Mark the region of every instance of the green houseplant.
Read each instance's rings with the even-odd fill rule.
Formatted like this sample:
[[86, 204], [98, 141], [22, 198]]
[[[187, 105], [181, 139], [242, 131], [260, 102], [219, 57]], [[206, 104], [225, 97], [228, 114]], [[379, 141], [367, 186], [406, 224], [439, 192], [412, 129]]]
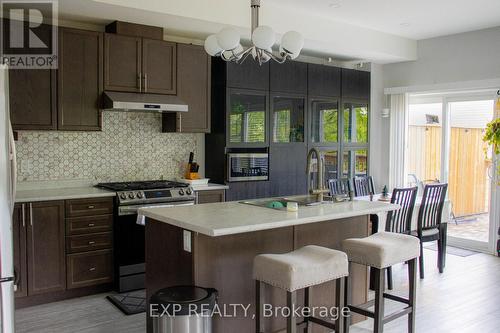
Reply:
[[[493, 153], [496, 154], [500, 154], [500, 118], [498, 118], [494, 120], [487, 124], [487, 127], [485, 133], [483, 137], [483, 141], [487, 143], [493, 147]], [[497, 168], [497, 173], [500, 178], [500, 166], [500, 165], [498, 165]], [[499, 180], [499, 186], [500, 184], [500, 179]]]

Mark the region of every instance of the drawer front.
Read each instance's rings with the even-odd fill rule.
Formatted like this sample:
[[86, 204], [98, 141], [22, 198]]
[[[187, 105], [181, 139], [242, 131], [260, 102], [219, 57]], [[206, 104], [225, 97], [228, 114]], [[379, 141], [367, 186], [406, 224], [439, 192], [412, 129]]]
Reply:
[[71, 289], [112, 282], [113, 278], [112, 250], [99, 250], [97, 251], [67, 255], [67, 288]]
[[103, 215], [99, 216], [84, 217], [74, 218], [70, 218], [66, 219], [66, 236], [85, 234], [105, 232], [112, 230], [113, 222], [113, 215]]
[[67, 253], [75, 253], [112, 248], [112, 232], [107, 232], [103, 233], [94, 234], [70, 236], [66, 238], [66, 245]]
[[90, 199], [86, 199], [66, 200], [66, 217], [75, 217], [88, 216], [109, 214], [113, 214], [113, 198], [92, 198]]

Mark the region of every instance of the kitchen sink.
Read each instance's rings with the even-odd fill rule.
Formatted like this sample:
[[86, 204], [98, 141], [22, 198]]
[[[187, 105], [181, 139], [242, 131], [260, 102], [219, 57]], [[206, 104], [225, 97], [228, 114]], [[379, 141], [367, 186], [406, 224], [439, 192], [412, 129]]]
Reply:
[[252, 200], [241, 201], [240, 203], [267, 208], [281, 210], [286, 210], [287, 202], [296, 202], [300, 206], [312, 206], [319, 205], [332, 202], [330, 197], [323, 197], [327, 200], [317, 201], [317, 197], [310, 195], [305, 195], [303, 196], [296, 196], [277, 198], [258, 199]]

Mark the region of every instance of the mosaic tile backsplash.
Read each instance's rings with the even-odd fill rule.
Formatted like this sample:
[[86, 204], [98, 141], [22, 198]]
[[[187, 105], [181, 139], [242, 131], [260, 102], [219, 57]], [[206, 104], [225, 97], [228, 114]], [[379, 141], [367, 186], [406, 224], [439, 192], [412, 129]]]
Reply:
[[199, 136], [195, 134], [161, 133], [161, 114], [114, 112], [104, 111], [103, 116], [103, 127], [101, 132], [24, 131], [20, 131], [16, 145], [18, 162], [18, 181], [67, 180], [82, 179], [96, 181], [116, 181], [157, 179], [162, 176], [166, 179], [174, 179], [182, 176], [183, 168], [189, 157], [189, 152], [193, 151], [197, 157], [200, 144], [197, 140]]

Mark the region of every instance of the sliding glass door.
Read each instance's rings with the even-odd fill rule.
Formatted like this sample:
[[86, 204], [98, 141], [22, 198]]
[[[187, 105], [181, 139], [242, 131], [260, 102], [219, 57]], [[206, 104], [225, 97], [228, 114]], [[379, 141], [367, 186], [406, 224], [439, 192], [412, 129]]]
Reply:
[[407, 181], [409, 185], [418, 185], [421, 192], [426, 183], [445, 182], [449, 184], [448, 191], [450, 218], [448, 225], [449, 244], [486, 251], [492, 248], [493, 237], [491, 237], [495, 224], [494, 209], [498, 209], [492, 198], [492, 190], [494, 186], [492, 178], [493, 161], [492, 150], [482, 140], [487, 123], [494, 118], [494, 99], [489, 96], [469, 96], [457, 94], [453, 95], [411, 96], [408, 112], [407, 166], [408, 176]]

